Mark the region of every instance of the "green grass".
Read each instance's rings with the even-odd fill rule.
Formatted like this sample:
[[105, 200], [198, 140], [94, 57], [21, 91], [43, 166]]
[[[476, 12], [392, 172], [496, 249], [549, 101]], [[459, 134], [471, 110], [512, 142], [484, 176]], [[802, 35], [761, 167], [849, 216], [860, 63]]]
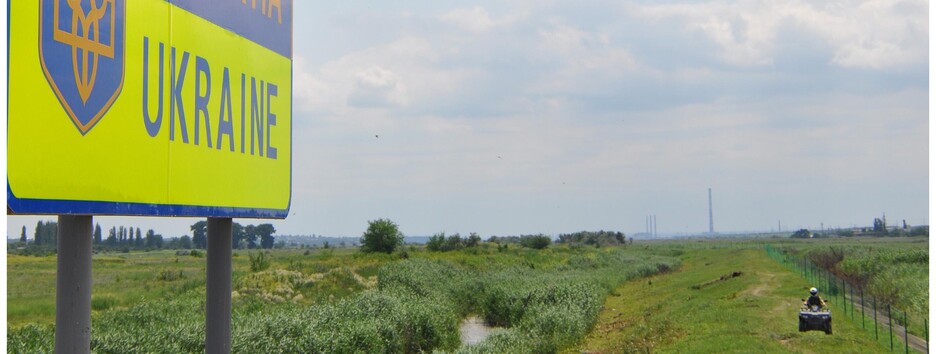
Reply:
[[[574, 344], [588, 332], [595, 320], [605, 296], [625, 280], [677, 266], [678, 260], [637, 250], [556, 247], [537, 251], [511, 247], [499, 249], [491, 246], [461, 251], [439, 253], [408, 249], [409, 260], [401, 260], [398, 255], [368, 255], [349, 250], [330, 250], [308, 253], [298, 250], [278, 250], [263, 254], [270, 263], [269, 269], [253, 271], [243, 252], [234, 258], [234, 287], [233, 348], [239, 352], [418, 352], [422, 351], [513, 352], [551, 352]], [[103, 284], [94, 288], [92, 346], [95, 352], [147, 351], [152, 352], [198, 352], [203, 350], [204, 293], [203, 258], [179, 257], [167, 252], [103, 256], [95, 259], [95, 281]], [[13, 327], [7, 337], [13, 352], [41, 352], [49, 350], [53, 336], [50, 321]], [[469, 314], [478, 314], [492, 324], [502, 326], [497, 335], [473, 348], [461, 348], [457, 330], [458, 322]], [[23, 270], [40, 268], [49, 261], [48, 257], [16, 260]], [[11, 308], [27, 303], [21, 296], [11, 300]], [[111, 291], [112, 287], [123, 287], [123, 292]]]
[[[428, 252], [417, 247], [406, 246], [408, 260], [397, 254], [363, 254], [354, 249], [262, 251], [270, 267], [252, 271], [247, 251], [236, 251], [233, 260], [233, 348], [235, 352], [509, 352], [513, 353], [571, 351], [628, 352], [881, 352], [883, 347], [835, 310], [835, 335], [797, 331], [795, 313], [810, 284], [798, 274], [769, 259], [763, 250], [764, 240], [732, 242], [674, 242], [640, 243], [622, 248], [608, 248], [553, 246], [544, 250], [531, 250], [512, 245], [503, 249], [490, 244], [454, 252]], [[103, 254], [94, 256], [93, 320], [92, 343], [95, 352], [203, 352], [205, 258], [161, 251]], [[55, 257], [8, 256], [8, 345], [11, 353], [51, 351], [54, 319]], [[477, 316], [498, 327], [488, 339], [470, 348], [459, 346], [457, 323], [466, 316]], [[768, 241], [799, 247], [818, 247], [812, 243]], [[744, 272], [742, 276], [719, 279], [734, 271]]]
[[[164, 251], [95, 254], [92, 259], [93, 275], [92, 308], [95, 314], [105, 310], [126, 308], [143, 303], [177, 296], [205, 286], [205, 271], [206, 261], [203, 250], [201, 256], [177, 255], [173, 249]], [[54, 321], [56, 259], [54, 255], [39, 257], [8, 254], [8, 266], [7, 270], [8, 286], [7, 300], [8, 304], [7, 325], [14, 329], [30, 323], [52, 325]], [[374, 276], [379, 265], [399, 258], [392, 255], [364, 255], [351, 248], [344, 249], [312, 250], [306, 255], [304, 250], [294, 249], [266, 251], [265, 257], [270, 263], [270, 269], [288, 269], [300, 271], [305, 274], [328, 273], [331, 269], [343, 268], [355, 271], [362, 267], [365, 278]], [[301, 303], [308, 304], [329, 300], [329, 295], [348, 296], [347, 286], [331, 290], [321, 288], [302, 292], [305, 296]], [[250, 273], [250, 262], [247, 250], [236, 250], [233, 259], [234, 285]], [[350, 292], [363, 289], [359, 287]], [[260, 251], [250, 251], [256, 254]]]
[[[682, 267], [674, 272], [628, 282], [607, 299], [594, 329], [583, 343], [567, 352], [589, 351], [599, 353], [640, 352], [669, 353], [700, 352], [738, 353], [761, 352], [767, 353], [812, 352], [887, 352], [887, 348], [876, 342], [852, 322], [842, 318], [843, 314], [833, 308], [833, 336], [816, 331], [799, 333], [797, 327], [797, 313], [800, 302], [810, 285], [804, 279], [767, 257], [761, 249], [704, 249], [687, 251], [682, 256]], [[737, 271], [743, 272], [739, 277], [725, 276]]]

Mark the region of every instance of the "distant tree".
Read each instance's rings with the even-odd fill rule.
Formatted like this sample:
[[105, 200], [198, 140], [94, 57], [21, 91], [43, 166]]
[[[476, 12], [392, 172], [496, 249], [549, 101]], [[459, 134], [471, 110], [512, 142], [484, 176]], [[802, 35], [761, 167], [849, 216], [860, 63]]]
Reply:
[[398, 225], [388, 219], [379, 219], [377, 220], [369, 221], [369, 226], [362, 236], [361, 241], [361, 251], [367, 253], [375, 252], [392, 253], [398, 246], [402, 245], [404, 236], [398, 229]]
[[255, 229], [260, 238], [260, 243], [261, 247], [265, 249], [269, 249], [273, 248], [275, 242], [272, 234], [276, 232], [272, 224], [263, 224], [257, 225], [256, 229]]
[[443, 251], [445, 243], [445, 232], [440, 232], [430, 237], [426, 244], [427, 250], [432, 251]]
[[246, 234], [244, 226], [240, 225], [241, 224], [235, 222], [232, 226], [232, 247], [236, 249], [242, 248], [246, 248], [246, 244], [245, 237], [246, 239]]
[[251, 224], [244, 227], [245, 240], [247, 241], [247, 248], [252, 249], [257, 248], [257, 239], [258, 235], [256, 226]]
[[98, 245], [102, 244], [102, 231], [101, 227], [99, 223], [96, 223], [96, 224], [93, 235], [93, 244]]
[[928, 226], [919, 226], [917, 227], [912, 227], [909, 233], [909, 236], [928, 236]]
[[540, 234], [541, 235], [529, 235], [520, 237], [520, 242], [521, 246], [529, 248], [538, 249], [544, 249], [548, 247], [551, 243], [551, 238], [548, 236]]
[[187, 235], [184, 235], [179, 238], [179, 248], [186, 249], [191, 249], [192, 247], [192, 241], [191, 237]]
[[207, 249], [207, 222], [203, 220], [195, 223], [196, 224], [191, 225], [190, 229], [193, 233], [192, 238], [193, 247], [201, 249]]
[[462, 249], [464, 245], [463, 246], [463, 241], [459, 233], [456, 233], [446, 238], [445, 245], [444, 247], [446, 251], [450, 251]]
[[37, 224], [34, 236], [34, 244], [39, 245], [50, 245], [55, 246], [57, 243], [57, 222], [50, 221], [46, 222], [40, 221]]
[[46, 239], [51, 240], [49, 244], [54, 246], [57, 245], [57, 233], [58, 231], [57, 222], [53, 221], [49, 221], [47, 224], [46, 231], [47, 235]]
[[619, 232], [606, 231], [602, 230], [597, 232], [583, 231], [567, 234], [560, 234], [557, 243], [578, 244], [590, 245], [598, 247], [603, 246], [622, 245], [626, 244], [626, 238], [624, 234]]
[[465, 245], [467, 247], [478, 247], [481, 241], [481, 237], [476, 233], [472, 232], [466, 240]]
[[20, 239], [21, 242], [25, 243], [27, 242], [27, 238], [26, 227], [25, 224], [22, 228], [22, 231]]
[[853, 230], [846, 229], [843, 229], [836, 231], [836, 235], [840, 236], [841, 237], [851, 237], [855, 235], [855, 234]]
[[887, 227], [886, 222], [884, 219], [880, 218], [876, 218], [874, 219], [873, 228], [873, 232], [880, 234], [887, 234]]
[[136, 229], [136, 233], [134, 245], [137, 248], [143, 248], [145, 245], [144, 240], [142, 237], [141, 229], [138, 226]]
[[164, 244], [164, 240], [162, 235], [160, 234], [155, 234], [153, 237], [153, 243], [156, 249], [160, 249], [163, 248]]
[[113, 247], [116, 247], [118, 242], [117, 235], [117, 231], [116, 227], [112, 227], [109, 232], [109, 235], [106, 240], [106, 245]]
[[34, 244], [38, 245], [42, 245], [43, 243], [43, 223], [42, 221], [38, 221], [35, 229], [34, 238]]
[[144, 242], [146, 248], [157, 248], [156, 245], [155, 233], [153, 229], [149, 229], [146, 234]]
[[808, 229], [800, 229], [792, 234], [790, 238], [810, 238], [811, 234]]

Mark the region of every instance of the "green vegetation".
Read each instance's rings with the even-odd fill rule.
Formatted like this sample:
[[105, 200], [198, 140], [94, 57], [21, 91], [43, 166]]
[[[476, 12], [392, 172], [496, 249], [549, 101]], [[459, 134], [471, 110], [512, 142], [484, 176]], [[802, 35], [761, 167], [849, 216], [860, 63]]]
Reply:
[[441, 232], [430, 237], [426, 245], [427, 250], [432, 251], [441, 251], [443, 252], [459, 250], [465, 248], [475, 248], [479, 246], [481, 242], [481, 237], [475, 233], [471, 233], [468, 238], [463, 238], [457, 233], [446, 237], [444, 232]]
[[501, 246], [505, 246], [511, 244], [519, 245], [523, 247], [535, 249], [546, 249], [552, 242], [551, 236], [540, 234], [536, 235], [505, 236], [493, 236], [488, 239], [489, 242], [496, 243]]
[[[608, 292], [624, 281], [675, 267], [679, 263], [674, 258], [622, 249], [556, 248], [541, 250], [509, 247], [499, 250], [486, 243], [469, 252], [427, 252], [414, 248], [407, 249], [411, 259], [403, 260], [393, 255], [360, 253], [349, 250], [319, 250], [306, 255], [298, 250], [271, 250], [268, 270], [250, 271], [251, 257], [235, 256], [233, 347], [236, 352], [413, 352], [423, 351], [514, 352], [553, 351], [575, 344], [589, 331]], [[120, 291], [101, 284], [95, 287], [92, 348], [97, 352], [153, 351], [160, 352], [194, 352], [203, 351], [204, 291], [204, 258], [180, 257], [166, 251], [158, 253], [134, 253], [95, 257], [95, 279], [120, 277], [124, 285]], [[40, 352], [52, 349], [52, 308], [34, 308], [48, 313], [46, 320], [24, 325], [33, 315], [22, 313], [18, 325], [12, 325], [8, 336], [11, 352]], [[460, 348], [457, 324], [469, 314], [475, 314], [500, 327], [490, 339], [472, 348]], [[13, 257], [11, 264], [25, 271], [43, 264], [54, 268], [54, 257]], [[128, 281], [129, 268], [157, 269]], [[26, 297], [10, 295], [10, 308], [20, 308]], [[24, 281], [19, 272], [11, 272], [11, 282]], [[44, 276], [54, 284], [54, 271]], [[53, 284], [46, 284], [44, 291], [54, 292]], [[111, 263], [124, 268], [110, 268]], [[140, 296], [126, 296], [137, 291]]]
[[252, 272], [255, 272], [265, 270], [269, 268], [270, 264], [269, 260], [266, 258], [265, 253], [261, 251], [255, 255], [249, 252], [248, 256], [250, 263], [250, 268]]
[[[207, 221], [198, 221], [190, 227], [194, 237], [186, 235], [167, 239], [150, 228], [145, 235], [139, 227], [126, 226], [113, 226], [105, 239], [100, 223], [93, 228], [92, 241], [94, 252], [120, 252], [127, 253], [138, 250], [149, 251], [164, 249], [205, 249], [207, 245]], [[57, 246], [57, 221], [39, 221], [36, 226], [32, 241], [27, 238], [27, 231], [24, 225], [18, 243], [8, 245], [8, 253], [31, 256], [42, 256], [55, 254]], [[272, 224], [249, 225], [244, 226], [234, 222], [232, 233], [233, 238], [232, 249], [250, 249], [259, 248], [270, 249], [274, 247], [274, 239], [273, 235], [276, 231]]]
[[594, 232], [582, 231], [569, 234], [560, 234], [557, 241], [560, 243], [597, 246], [609, 246], [626, 244], [626, 238], [624, 234], [620, 232], [602, 231]]
[[[795, 313], [810, 284], [803, 276], [770, 259], [763, 250], [765, 244], [820, 261], [829, 257], [841, 272], [865, 279], [868, 289], [883, 276], [914, 282], [927, 274], [917, 266], [928, 263], [927, 239], [881, 238], [770, 239], [719, 241], [642, 242], [619, 247], [594, 247], [587, 235], [580, 240], [539, 249], [521, 246], [521, 237], [497, 238], [502, 243], [479, 242], [476, 246], [456, 234], [460, 247], [441, 252], [410, 245], [396, 248], [393, 253], [363, 252], [355, 248], [257, 250], [233, 253], [233, 352], [376, 352], [543, 353], [568, 351], [627, 352], [782, 352], [877, 352], [885, 349], [856, 322], [845, 320], [840, 307], [834, 307], [835, 335], [797, 331]], [[94, 271], [92, 348], [96, 352], [203, 352], [205, 261], [203, 251], [163, 251], [95, 254]], [[55, 257], [8, 255], [8, 347], [11, 353], [51, 352], [53, 344]], [[472, 347], [460, 345], [458, 324], [467, 317], [478, 317], [495, 328], [488, 338]], [[914, 298], [909, 292], [893, 298]], [[929, 289], [922, 288], [923, 305]]]
[[928, 238], [855, 238], [851, 239], [833, 239], [809, 242], [785, 242], [778, 245], [778, 249], [795, 256], [803, 256], [819, 267], [847, 280], [851, 285], [864, 290], [868, 295], [875, 296], [885, 303], [897, 308], [905, 310], [918, 317], [928, 317]]
[[364, 233], [361, 239], [361, 251], [367, 253], [379, 252], [386, 253], [391, 253], [399, 246], [403, 244], [403, 239], [404, 235], [398, 230], [398, 225], [388, 219], [377, 219], [379, 220], [369, 221], [368, 229]]
[[791, 238], [795, 238], [804, 239], [811, 238], [813, 235], [809, 230], [805, 229], [801, 229], [794, 232], [791, 236]]
[[[606, 300], [595, 327], [581, 344], [568, 349], [567, 353], [591, 352], [658, 353], [722, 353], [857, 352], [868, 353], [887, 352], [888, 348], [877, 342], [852, 321], [834, 319], [842, 313], [833, 309], [835, 335], [828, 336], [821, 332], [798, 332], [797, 317], [800, 302], [810, 285], [799, 275], [766, 257], [762, 248], [732, 248], [690, 249], [687, 244], [663, 244], [652, 246], [658, 252], [677, 252], [684, 263], [677, 271], [628, 282], [614, 291]], [[707, 247], [726, 247], [730, 245], [706, 241]]]

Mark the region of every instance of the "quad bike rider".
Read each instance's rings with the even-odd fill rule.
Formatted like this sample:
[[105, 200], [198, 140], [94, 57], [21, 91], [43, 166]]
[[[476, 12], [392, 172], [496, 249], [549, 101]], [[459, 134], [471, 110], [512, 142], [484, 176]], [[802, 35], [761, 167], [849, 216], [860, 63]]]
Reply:
[[815, 308], [820, 309], [825, 305], [825, 301], [819, 297], [817, 288], [814, 287], [810, 289], [810, 296], [805, 302], [806, 307], [811, 309]]
[[799, 331], [803, 332], [811, 330], [819, 330], [823, 331], [827, 334], [831, 334], [831, 313], [826, 305], [826, 302], [819, 297], [817, 289], [814, 287], [810, 289], [810, 297], [804, 301], [804, 307], [800, 310], [799, 317]]

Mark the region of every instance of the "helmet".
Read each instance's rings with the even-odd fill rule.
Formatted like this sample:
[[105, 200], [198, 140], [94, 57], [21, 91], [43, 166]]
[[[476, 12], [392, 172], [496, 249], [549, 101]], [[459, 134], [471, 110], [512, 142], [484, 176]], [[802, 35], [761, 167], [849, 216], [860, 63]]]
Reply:
[[818, 293], [818, 290], [814, 287], [810, 289], [810, 294], [815, 295]]

